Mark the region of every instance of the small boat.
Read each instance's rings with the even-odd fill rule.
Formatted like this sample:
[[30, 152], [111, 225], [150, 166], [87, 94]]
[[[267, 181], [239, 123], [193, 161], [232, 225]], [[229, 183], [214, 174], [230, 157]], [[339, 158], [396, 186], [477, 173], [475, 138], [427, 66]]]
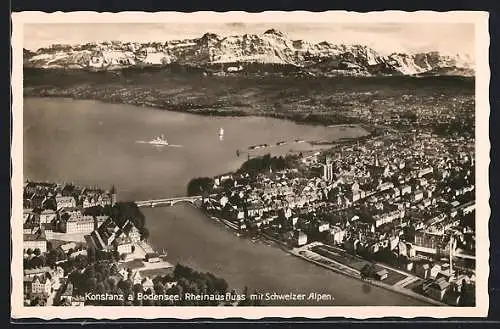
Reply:
[[260, 149], [262, 148], [266, 148], [270, 146], [267, 144], [260, 144], [258, 145], [254, 145], [249, 147], [250, 150]]
[[148, 142], [149, 144], [163, 146], [167, 146], [169, 145], [167, 140], [165, 138], [163, 134], [159, 135], [161, 136], [155, 138]]
[[182, 147], [184, 146], [180, 145], [170, 144], [165, 138], [163, 134], [161, 134], [161, 135], [149, 141], [136, 141], [136, 143], [143, 144], [148, 144], [150, 145], [163, 147], [164, 146], [173, 147], [177, 147], [177, 148]]
[[225, 129], [221, 128], [219, 130], [219, 138], [221, 141], [224, 137], [224, 130]]

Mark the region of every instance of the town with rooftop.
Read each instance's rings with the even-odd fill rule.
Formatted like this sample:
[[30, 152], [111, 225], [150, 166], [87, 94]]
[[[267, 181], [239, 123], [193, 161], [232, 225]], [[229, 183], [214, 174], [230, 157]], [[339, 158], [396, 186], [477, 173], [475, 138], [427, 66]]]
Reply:
[[[383, 129], [378, 133], [366, 138], [343, 141], [330, 148], [277, 156], [267, 154], [250, 158], [236, 171], [213, 177], [194, 178], [188, 185], [188, 196], [200, 196], [200, 202], [196, 204], [208, 217], [232, 229], [240, 237], [267, 241], [304, 260], [368, 283], [438, 305], [471, 306], [475, 305], [475, 160], [474, 137], [465, 133], [439, 134], [429, 129]], [[193, 291], [209, 294], [238, 294], [224, 280], [209, 273], [201, 273], [180, 264], [174, 266], [168, 262], [168, 253], [156, 250], [148, 241], [147, 220], [134, 202], [117, 201], [117, 188], [82, 187], [71, 183], [38, 182], [26, 181], [24, 185], [23, 241], [24, 259], [24, 287], [25, 305], [258, 305], [232, 298], [221, 300], [189, 300], [172, 298]], [[162, 298], [137, 298], [149, 295], [168, 297]]]

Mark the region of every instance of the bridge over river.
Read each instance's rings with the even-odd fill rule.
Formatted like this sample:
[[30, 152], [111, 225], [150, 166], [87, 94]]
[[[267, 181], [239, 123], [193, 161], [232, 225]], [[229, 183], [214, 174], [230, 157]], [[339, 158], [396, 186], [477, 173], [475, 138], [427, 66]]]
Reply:
[[168, 206], [172, 206], [180, 202], [188, 202], [194, 204], [195, 204], [202, 201], [203, 197], [201, 196], [191, 196], [189, 197], [178, 197], [159, 199], [136, 201], [135, 202], [138, 207], [145, 207]]

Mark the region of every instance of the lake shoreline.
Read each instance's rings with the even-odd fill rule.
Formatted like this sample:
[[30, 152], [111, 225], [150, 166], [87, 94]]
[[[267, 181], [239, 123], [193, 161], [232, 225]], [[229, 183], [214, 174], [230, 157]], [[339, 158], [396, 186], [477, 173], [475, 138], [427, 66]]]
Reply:
[[69, 95], [62, 93], [47, 94], [42, 92], [36, 92], [24, 90], [23, 98], [36, 98], [76, 100], [87, 101], [96, 101], [108, 104], [121, 104], [147, 108], [152, 110], [161, 111], [168, 111], [196, 115], [212, 117], [227, 117], [231, 118], [250, 117], [260, 117], [285, 120], [301, 125], [332, 127], [351, 127], [355, 126], [363, 128], [371, 135], [375, 134], [379, 129], [361, 120], [354, 122], [351, 120], [336, 120], [325, 118], [319, 118], [309, 114], [305, 116], [294, 113], [261, 112], [249, 113], [242, 110], [234, 109], [228, 110], [201, 105], [186, 106], [182, 104], [170, 105], [165, 105], [155, 102], [143, 102], [127, 101], [123, 99], [114, 100], [109, 98], [103, 97], [92, 98], [90, 97], [80, 97], [73, 95]]

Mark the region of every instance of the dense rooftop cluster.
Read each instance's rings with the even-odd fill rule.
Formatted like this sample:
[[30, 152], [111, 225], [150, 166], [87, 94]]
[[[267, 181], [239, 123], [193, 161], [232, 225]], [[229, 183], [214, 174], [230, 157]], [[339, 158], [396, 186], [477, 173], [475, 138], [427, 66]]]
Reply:
[[[357, 144], [345, 145], [329, 151], [305, 155], [296, 167], [273, 171], [272, 160], [269, 166], [258, 172], [240, 172], [214, 178], [210, 197], [205, 199], [204, 206], [209, 213], [227, 220], [240, 231], [253, 234], [266, 234], [290, 245], [300, 246], [316, 241], [334, 245], [369, 260], [378, 261], [409, 271], [418, 272], [423, 282], [418, 288], [422, 289], [430, 276], [419, 269], [423, 266], [430, 269], [436, 264], [448, 270], [448, 280], [457, 280], [458, 275], [465, 275], [468, 282], [473, 282], [475, 275], [474, 255], [475, 251], [475, 172], [474, 143], [464, 137], [444, 138], [434, 134], [414, 132], [406, 134], [389, 134]], [[423, 294], [435, 296], [427, 285]], [[458, 303], [458, 298], [445, 297], [453, 303]], [[444, 300], [444, 294], [439, 293], [438, 301]], [[446, 296], [452, 293], [447, 285]]]
[[116, 202], [116, 191], [113, 186], [109, 192], [98, 188], [83, 187], [72, 184], [61, 184], [29, 181], [24, 184], [23, 240], [24, 262], [24, 277], [23, 281], [25, 305], [34, 306], [57, 305], [66, 306], [99, 305], [218, 305], [222, 301], [191, 301], [167, 299], [148, 299], [142, 296], [163, 296], [179, 295], [183, 293], [206, 294], [226, 294], [228, 287], [226, 281], [209, 273], [199, 273], [187, 267], [178, 264], [175, 268], [163, 259], [164, 255], [157, 254], [147, 241], [148, 232], [144, 224], [144, 217], [134, 202]]

